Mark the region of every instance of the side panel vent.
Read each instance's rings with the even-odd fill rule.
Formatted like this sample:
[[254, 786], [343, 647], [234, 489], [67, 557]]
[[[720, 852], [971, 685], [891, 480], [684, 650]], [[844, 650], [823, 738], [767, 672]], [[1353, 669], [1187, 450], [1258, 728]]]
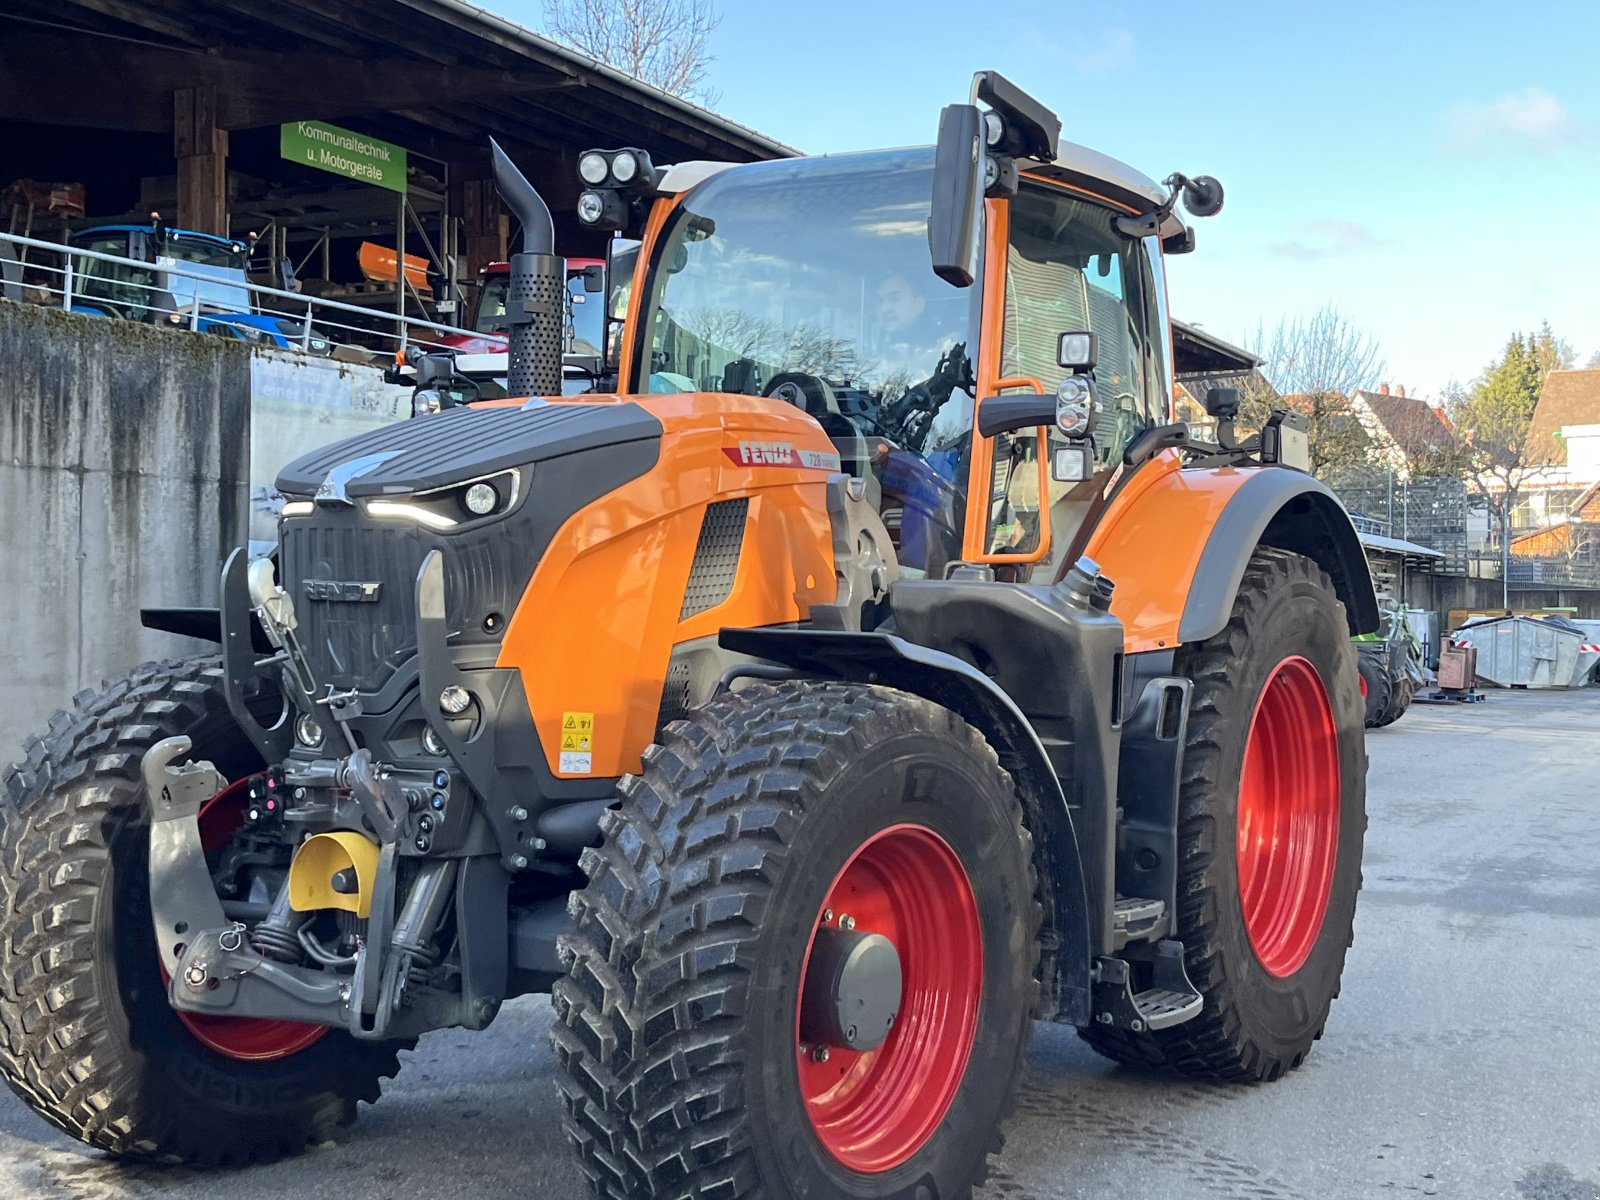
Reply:
[[729, 596], [736, 576], [744, 535], [749, 504], [748, 497], [712, 502], [706, 509], [680, 612], [680, 621], [721, 604]]
[[675, 659], [669, 666], [663, 689], [657, 722], [658, 731], [672, 721], [682, 718], [690, 711], [691, 667], [687, 659]]

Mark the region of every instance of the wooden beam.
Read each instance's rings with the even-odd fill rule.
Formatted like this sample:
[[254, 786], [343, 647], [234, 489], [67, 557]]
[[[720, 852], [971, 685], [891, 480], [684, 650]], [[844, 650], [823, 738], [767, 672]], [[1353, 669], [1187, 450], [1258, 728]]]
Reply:
[[177, 160], [178, 211], [175, 224], [183, 228], [229, 237], [227, 181], [228, 133], [217, 126], [214, 88], [201, 86], [174, 91], [174, 153]]
[[175, 41], [200, 48], [206, 46], [203, 37], [197, 37], [192, 23], [169, 19], [154, 11], [147, 5], [119, 0], [65, 0], [66, 7], [77, 6], [139, 28], [159, 33]]

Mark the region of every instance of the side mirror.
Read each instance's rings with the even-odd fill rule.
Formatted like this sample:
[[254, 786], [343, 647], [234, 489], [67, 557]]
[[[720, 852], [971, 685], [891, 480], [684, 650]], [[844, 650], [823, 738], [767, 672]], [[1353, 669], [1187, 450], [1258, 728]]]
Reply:
[[975, 105], [948, 105], [941, 114], [935, 161], [932, 202], [928, 223], [928, 237], [934, 273], [955, 287], [970, 287], [978, 274], [978, 254], [984, 184], [983, 155], [984, 138], [981, 112]]
[[598, 293], [604, 291], [606, 275], [605, 266], [598, 264], [584, 268], [582, 278], [584, 291], [588, 293]]
[[1199, 176], [1185, 182], [1182, 189], [1184, 207], [1195, 217], [1210, 217], [1221, 211], [1224, 201], [1224, 194], [1222, 186], [1216, 178], [1208, 176]]

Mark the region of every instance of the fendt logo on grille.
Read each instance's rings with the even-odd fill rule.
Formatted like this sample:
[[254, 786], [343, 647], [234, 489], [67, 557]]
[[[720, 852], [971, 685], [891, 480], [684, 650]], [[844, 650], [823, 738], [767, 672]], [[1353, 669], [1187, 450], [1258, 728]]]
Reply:
[[305, 596], [310, 600], [319, 601], [365, 603], [378, 601], [381, 589], [381, 582], [344, 581], [309, 579], [304, 581], [303, 588]]

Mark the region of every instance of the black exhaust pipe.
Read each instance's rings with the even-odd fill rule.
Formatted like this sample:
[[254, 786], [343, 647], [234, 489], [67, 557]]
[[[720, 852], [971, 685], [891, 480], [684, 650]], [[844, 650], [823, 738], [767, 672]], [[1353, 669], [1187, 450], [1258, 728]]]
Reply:
[[511, 256], [507, 313], [509, 349], [508, 391], [514, 396], [552, 396], [561, 394], [566, 320], [566, 263], [554, 251], [554, 229], [551, 213], [542, 197], [491, 137], [494, 178], [501, 199], [523, 227], [523, 251]]

